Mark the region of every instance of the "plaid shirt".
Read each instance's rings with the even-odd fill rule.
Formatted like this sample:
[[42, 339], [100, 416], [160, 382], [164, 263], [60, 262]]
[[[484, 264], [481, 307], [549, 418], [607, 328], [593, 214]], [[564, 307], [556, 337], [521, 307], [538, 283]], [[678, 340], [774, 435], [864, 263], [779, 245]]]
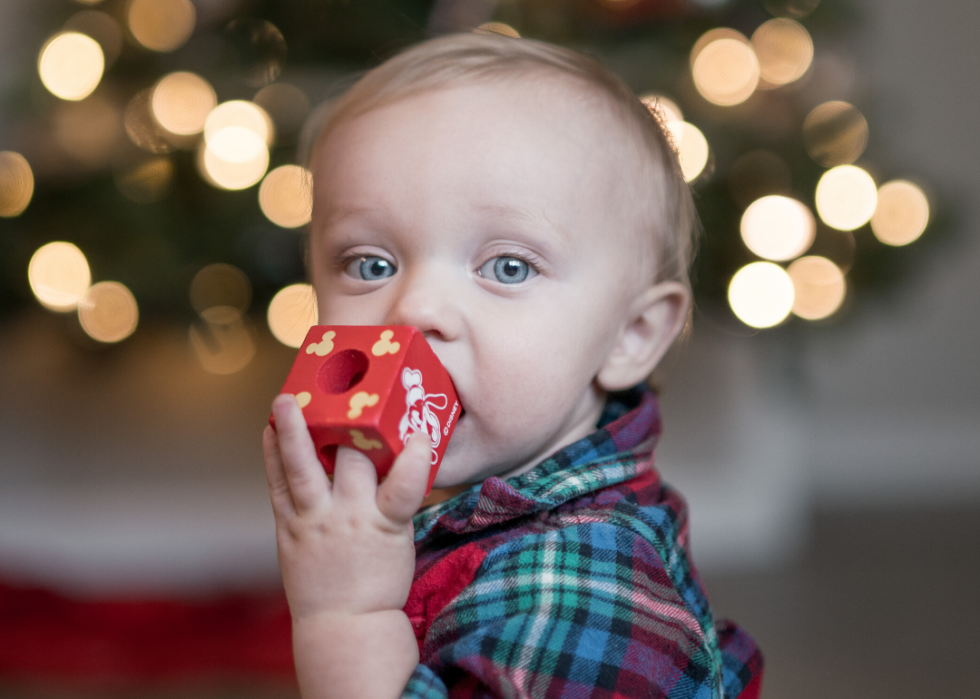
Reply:
[[609, 401], [598, 431], [553, 455], [528, 472], [505, 481], [494, 477], [418, 514], [414, 519], [417, 562], [415, 580], [405, 610], [414, 625], [422, 657], [402, 697], [585, 697], [746, 698], [758, 695], [762, 669], [761, 653], [747, 634], [729, 622], [716, 623], [689, 556], [686, 506], [678, 494], [662, 483], [651, 462], [661, 423], [656, 398], [649, 390], [636, 388]]

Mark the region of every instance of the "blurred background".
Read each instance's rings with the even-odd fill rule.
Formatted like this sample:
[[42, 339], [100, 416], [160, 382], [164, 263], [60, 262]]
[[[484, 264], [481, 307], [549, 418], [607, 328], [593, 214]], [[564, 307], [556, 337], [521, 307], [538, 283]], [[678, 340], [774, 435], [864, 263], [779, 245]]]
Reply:
[[549, 40], [592, 52], [622, 76], [671, 131], [706, 228], [694, 277], [697, 307], [692, 328], [655, 374], [667, 425], [657, 465], [690, 502], [694, 553], [717, 613], [737, 620], [757, 638], [767, 657], [765, 697], [975, 697], [980, 686], [977, 584], [980, 572], [980, 253], [976, 135], [979, 6], [960, 0], [521, 0], [0, 0], [0, 697], [294, 697], [288, 633], [258, 439], [270, 405], [315, 314], [303, 271], [309, 176], [299, 155], [310, 115], [362, 71], [409, 44], [448, 31], [487, 31]]

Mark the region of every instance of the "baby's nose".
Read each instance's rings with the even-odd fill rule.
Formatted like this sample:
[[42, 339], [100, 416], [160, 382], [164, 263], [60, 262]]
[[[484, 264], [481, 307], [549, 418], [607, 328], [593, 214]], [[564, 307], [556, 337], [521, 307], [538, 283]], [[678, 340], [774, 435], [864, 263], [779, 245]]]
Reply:
[[418, 328], [429, 339], [436, 338], [450, 342], [458, 337], [461, 320], [458, 303], [459, 290], [434, 270], [420, 270], [404, 277], [386, 319], [386, 324], [397, 325], [410, 325]]

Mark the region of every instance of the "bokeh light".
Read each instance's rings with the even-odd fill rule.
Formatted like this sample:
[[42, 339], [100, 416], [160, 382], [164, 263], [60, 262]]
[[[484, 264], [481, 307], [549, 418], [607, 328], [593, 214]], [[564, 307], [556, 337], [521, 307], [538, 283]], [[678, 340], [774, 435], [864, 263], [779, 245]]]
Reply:
[[743, 323], [756, 328], [766, 328], [774, 326], [783, 321], [790, 313], [794, 302], [794, 291], [793, 282], [783, 268], [770, 262], [753, 262], [741, 268], [733, 277], [729, 285], [728, 294], [729, 303], [734, 313]]
[[129, 289], [121, 283], [112, 281], [104, 281], [92, 285], [85, 293], [78, 305], [78, 316], [82, 329], [92, 338], [103, 343], [116, 343], [130, 336], [137, 328], [139, 316], [138, 306], [135, 298]]
[[204, 127], [204, 139], [222, 158], [233, 162], [238, 158], [244, 160], [251, 156], [239, 155], [235, 147], [225, 151], [222, 145], [211, 145], [211, 141], [228, 129], [242, 129], [256, 135], [260, 142], [267, 146], [272, 144], [274, 139], [274, 127], [271, 119], [264, 109], [252, 102], [241, 100], [232, 100], [218, 105], [207, 116]]
[[178, 135], [192, 135], [200, 132], [204, 129], [205, 121], [217, 104], [217, 99], [214, 89], [206, 80], [191, 72], [175, 72], [166, 76], [159, 81], [152, 92], [151, 105], [152, 114], [160, 125], [170, 133]]
[[802, 77], [810, 67], [814, 54], [813, 42], [807, 30], [800, 24], [790, 19], [778, 18], [767, 21], [759, 26], [750, 39], [759, 63], [760, 76], [763, 81], [759, 87], [773, 87], [785, 85], [795, 81]]
[[208, 372], [220, 375], [232, 374], [242, 370], [250, 363], [256, 352], [252, 329], [246, 319], [227, 312], [225, 308], [219, 306], [205, 312], [201, 320], [191, 326], [189, 334], [191, 344], [202, 367]]
[[694, 125], [684, 121], [669, 121], [666, 126], [674, 142], [683, 176], [687, 182], [693, 182], [702, 172], [709, 159], [709, 149], [707, 141], [699, 129]]
[[479, 25], [474, 31], [475, 33], [492, 34], [502, 35], [513, 38], [520, 38], [519, 32], [511, 26], [505, 23], [493, 21]]
[[848, 231], [857, 229], [867, 223], [875, 212], [877, 201], [877, 188], [873, 179], [865, 170], [853, 165], [844, 165], [830, 169], [820, 178], [816, 190], [816, 208], [821, 219], [832, 228]]
[[105, 64], [102, 49], [96, 41], [87, 35], [77, 32], [64, 32], [54, 36], [45, 43], [39, 55], [38, 69], [42, 83], [53, 94], [62, 99], [74, 101], [82, 100], [94, 91], [101, 80]]
[[[229, 190], [241, 190], [252, 186], [260, 182], [268, 167], [269, 153], [265, 147], [255, 148], [255, 135], [241, 129], [236, 129], [236, 136], [241, 136], [244, 141], [242, 150], [253, 152], [251, 159], [243, 161], [229, 162], [220, 157], [203, 143], [199, 149], [197, 162], [199, 171], [206, 181], [218, 188]], [[233, 134], [227, 134], [228, 138], [220, 139], [221, 144], [231, 146], [237, 143], [229, 137]]]
[[191, 0], [130, 0], [127, 17], [129, 28], [134, 38], [144, 47], [157, 52], [170, 52], [182, 46], [192, 34], [196, 23], [196, 12]]
[[275, 132], [275, 142], [280, 145], [289, 144], [294, 142], [311, 110], [311, 103], [306, 94], [297, 86], [281, 82], [277, 82], [263, 88], [256, 93], [253, 102], [264, 110], [272, 120]]
[[794, 301], [791, 309], [794, 314], [808, 320], [817, 320], [829, 317], [841, 307], [846, 295], [846, 283], [842, 270], [829, 259], [818, 256], [807, 256], [796, 260], [789, 265], [787, 273], [792, 281], [794, 290]]
[[290, 347], [299, 348], [311, 327], [317, 323], [318, 312], [315, 293], [311, 285], [302, 283], [288, 286], [279, 291], [273, 298], [268, 308], [267, 319], [270, 330], [277, 340]]
[[33, 254], [28, 267], [28, 278], [32, 291], [39, 302], [48, 309], [60, 312], [67, 312], [75, 309], [92, 282], [88, 260], [78, 247], [68, 242], [58, 241], [44, 245]]
[[30, 202], [34, 191], [34, 179], [32, 170], [28, 162], [21, 154], [11, 151], [0, 151], [0, 217], [8, 218], [18, 216], [26, 209]]
[[672, 121], [683, 121], [683, 114], [679, 106], [672, 100], [662, 95], [651, 93], [640, 96], [640, 99], [644, 104], [657, 118], [661, 124], [666, 124]]
[[251, 284], [244, 272], [232, 265], [221, 263], [206, 265], [196, 274], [191, 283], [189, 292], [192, 305], [199, 314], [203, 315], [210, 309], [217, 307], [231, 309], [234, 315], [240, 316], [249, 308], [252, 293]]
[[694, 82], [698, 91], [706, 100], [721, 106], [732, 106], [742, 103], [752, 95], [758, 85], [760, 76], [759, 64], [750, 42], [740, 33], [732, 29], [720, 28], [709, 31], [699, 39], [691, 53], [691, 65]]
[[894, 246], [906, 245], [918, 239], [925, 230], [929, 222], [930, 210], [928, 199], [920, 187], [906, 180], [893, 180], [879, 187], [877, 205], [871, 220], [871, 227], [874, 234], [881, 242]]
[[101, 11], [86, 10], [75, 14], [65, 23], [64, 30], [69, 31], [75, 31], [90, 36], [98, 43], [102, 51], [106, 68], [114, 63], [122, 50], [123, 42], [123, 31], [118, 22], [109, 15]]
[[152, 115], [151, 108], [152, 90], [148, 88], [139, 91], [131, 98], [124, 112], [123, 120], [126, 133], [131, 141], [142, 150], [156, 154], [167, 153], [173, 151], [174, 147], [167, 139], [164, 132]]
[[808, 207], [795, 199], [778, 195], [770, 195], [758, 199], [747, 208], [742, 217], [740, 227], [741, 236], [749, 250], [762, 258], [779, 261], [789, 260], [803, 254], [813, 242], [817, 225]]
[[831, 101], [819, 105], [810, 112], [804, 121], [803, 128], [803, 140], [808, 153], [815, 162], [826, 167], [849, 164], [855, 162], [865, 150], [868, 139], [868, 124], [862, 113], [849, 103], [840, 101]]
[[296, 228], [304, 225], [310, 221], [312, 210], [312, 180], [311, 173], [303, 167], [295, 165], [284, 165], [269, 172], [265, 177], [259, 189], [258, 195], [260, 207], [268, 219], [277, 225], [286, 228]]
[[265, 173], [269, 162], [268, 146], [274, 138], [274, 127], [268, 114], [254, 103], [238, 100], [219, 104], [207, 117], [204, 128], [204, 138], [199, 152], [198, 165], [203, 176], [216, 187], [232, 190], [244, 189], [259, 182]]
[[136, 162], [116, 172], [115, 179], [118, 189], [129, 199], [138, 203], [150, 203], [162, 199], [168, 192], [173, 179], [174, 167], [170, 158], [163, 156], [157, 156]]

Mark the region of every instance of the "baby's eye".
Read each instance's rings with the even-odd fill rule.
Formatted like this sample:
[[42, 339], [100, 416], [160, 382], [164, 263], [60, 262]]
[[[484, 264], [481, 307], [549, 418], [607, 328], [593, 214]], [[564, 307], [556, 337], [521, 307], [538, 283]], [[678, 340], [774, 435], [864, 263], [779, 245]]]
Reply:
[[526, 261], [516, 257], [508, 256], [500, 256], [487, 261], [479, 268], [478, 273], [483, 278], [493, 278], [497, 281], [504, 284], [515, 284], [520, 283], [538, 274]]
[[351, 260], [346, 267], [346, 272], [356, 278], [371, 281], [383, 279], [391, 276], [396, 272], [396, 267], [389, 261], [384, 258], [373, 255], [366, 255]]

